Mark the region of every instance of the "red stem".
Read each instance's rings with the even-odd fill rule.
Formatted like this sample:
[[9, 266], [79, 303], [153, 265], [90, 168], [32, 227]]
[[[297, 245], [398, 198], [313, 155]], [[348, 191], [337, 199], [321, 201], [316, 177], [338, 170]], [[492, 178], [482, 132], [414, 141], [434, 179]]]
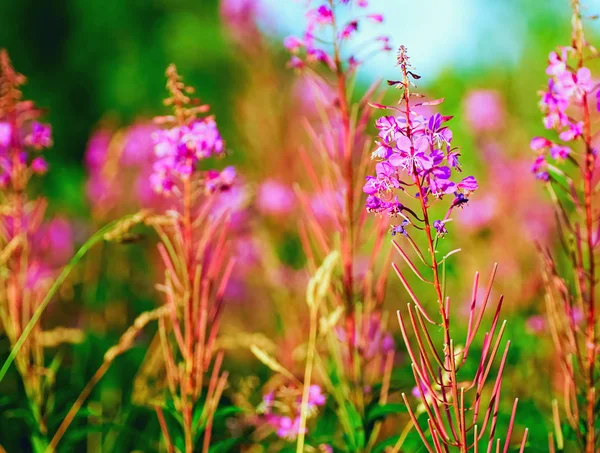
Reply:
[[[451, 389], [453, 396], [452, 406], [460, 435], [457, 441], [461, 453], [467, 452], [468, 445], [462, 417], [458, 406], [458, 392], [455, 357], [451, 343], [450, 335], [449, 316], [445, 309], [438, 267], [438, 263], [435, 254], [435, 247], [430, 225], [428, 209], [415, 163], [413, 163], [413, 178], [418, 191], [423, 217], [428, 246], [431, 258], [431, 265], [434, 274], [433, 285], [435, 289], [438, 301], [438, 306], [442, 319], [442, 325], [444, 332], [444, 351], [448, 363], [444, 364], [446, 369], [450, 369], [449, 374]], [[407, 125], [406, 132], [407, 137], [411, 142], [411, 154], [415, 152], [412, 142], [412, 126], [410, 114], [410, 84], [407, 67], [403, 64], [402, 68], [403, 74], [403, 82], [404, 90], [403, 95], [405, 106], [405, 113]]]

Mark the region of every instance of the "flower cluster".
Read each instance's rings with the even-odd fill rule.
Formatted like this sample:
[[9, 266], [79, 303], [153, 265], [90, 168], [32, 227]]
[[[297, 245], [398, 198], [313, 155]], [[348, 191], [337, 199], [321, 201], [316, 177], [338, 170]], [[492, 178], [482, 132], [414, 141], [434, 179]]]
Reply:
[[[39, 151], [52, 146], [51, 126], [34, 121], [26, 123], [17, 129], [8, 120], [0, 120], [0, 187], [4, 188], [7, 187], [16, 172], [21, 168], [28, 170], [28, 173], [38, 174], [42, 174], [46, 173], [48, 166], [46, 160], [41, 156], [34, 156], [26, 151], [25, 147], [35, 151]], [[11, 151], [18, 150], [16, 154]]]
[[[208, 117], [201, 119], [196, 119], [193, 123], [158, 131], [153, 134], [154, 148], [157, 159], [154, 165], [154, 172], [151, 177], [151, 183], [157, 192], [171, 193], [179, 180], [188, 179], [194, 171], [199, 161], [215, 156], [221, 156], [224, 150], [223, 141], [213, 117]], [[212, 175], [211, 180], [217, 179]]]
[[582, 137], [584, 125], [583, 121], [574, 120], [568, 113], [569, 108], [587, 108], [587, 95], [596, 90], [596, 86], [592, 79], [590, 70], [580, 64], [578, 68], [569, 67], [568, 61], [570, 53], [575, 57], [576, 49], [569, 47], [562, 47], [550, 53], [546, 73], [550, 76], [547, 89], [541, 92], [540, 107], [544, 115], [543, 121], [545, 128], [556, 130], [559, 134], [560, 143], [543, 137], [534, 137], [531, 142], [530, 147], [539, 154], [532, 167], [532, 171], [538, 179], [545, 181], [549, 180], [547, 154], [556, 161], [563, 161], [569, 157], [572, 150], [566, 143], [571, 142]]
[[[369, 6], [367, 0], [340, 0], [336, 1], [329, 1], [309, 10], [306, 14], [307, 26], [302, 37], [290, 36], [285, 39], [284, 45], [292, 55], [289, 66], [300, 70], [307, 64], [318, 62], [326, 64], [334, 72], [342, 62], [342, 57], [340, 53], [342, 43], [353, 38], [362, 22], [367, 21], [372, 23], [379, 24], [383, 22], [383, 15], [366, 13], [340, 24], [337, 19], [335, 8], [342, 5], [356, 6], [363, 11]], [[389, 36], [380, 36], [375, 38], [373, 42], [378, 48], [372, 49], [370, 53], [377, 50], [390, 51]], [[367, 55], [362, 56], [355, 53], [343, 57], [350, 68], [355, 67], [361, 63]], [[362, 43], [362, 51], [370, 47]], [[332, 34], [334, 38], [334, 42], [327, 41]]]
[[[424, 116], [411, 110], [409, 103], [410, 96], [409, 91], [409, 76], [415, 79], [420, 78], [411, 71], [405, 47], [400, 47], [399, 64], [402, 68], [404, 81], [389, 81], [389, 85], [395, 85], [404, 90], [404, 108], [373, 105], [378, 108], [395, 111], [396, 115], [384, 116], [375, 121], [378, 131], [377, 148], [372, 154], [372, 158], [378, 161], [375, 176], [367, 176], [363, 191], [367, 194], [366, 207], [368, 211], [393, 217], [401, 216], [405, 219], [398, 225], [392, 226], [392, 234], [408, 235], [405, 228], [410, 222], [404, 213], [413, 213], [410, 209], [401, 202], [398, 195], [403, 192], [407, 197], [412, 197], [427, 205], [430, 198], [441, 199], [446, 195], [453, 194], [454, 199], [444, 220], [435, 220], [432, 226], [440, 236], [446, 233], [445, 225], [453, 208], [464, 205], [468, 200], [468, 195], [477, 189], [478, 185], [474, 177], [469, 176], [457, 181], [452, 180], [453, 172], [460, 172], [459, 153], [452, 145], [453, 133], [445, 123], [453, 118], [436, 113], [429, 116]], [[422, 103], [416, 105], [439, 105], [443, 100]]]
[[[302, 391], [294, 387], [290, 387], [284, 386], [276, 392], [270, 392], [263, 397], [263, 401], [258, 411], [264, 415], [264, 421], [274, 429], [276, 435], [282, 439], [293, 440], [298, 437], [300, 428], [300, 414], [302, 398]], [[319, 407], [324, 405], [327, 397], [323, 394], [320, 385], [310, 385], [307, 405], [309, 417], [316, 416]]]
[[363, 189], [367, 196], [367, 209], [372, 212], [385, 213], [394, 216], [400, 214], [404, 207], [398, 200], [398, 196], [393, 194], [397, 191], [406, 191], [405, 187], [410, 186], [418, 179], [421, 186], [421, 193], [415, 196], [442, 198], [446, 194], [455, 194], [457, 204], [462, 201], [461, 194], [466, 195], [477, 189], [477, 183], [474, 177], [469, 176], [458, 182], [451, 181], [452, 171], [461, 171], [458, 159], [459, 153], [451, 147], [452, 131], [443, 124], [452, 117], [444, 117], [437, 113], [428, 118], [412, 113], [408, 120], [399, 116], [385, 116], [378, 119], [375, 125], [379, 131], [378, 147], [372, 154], [373, 158], [379, 160], [376, 166], [376, 176], [368, 176]]
[[26, 78], [14, 70], [6, 51], [2, 50], [0, 54], [0, 188], [5, 188], [10, 185], [17, 191], [23, 190], [31, 174], [42, 174], [46, 172], [48, 167], [44, 158], [40, 156], [35, 156], [29, 151], [39, 151], [52, 146], [52, 136], [50, 126], [37, 121], [43, 112], [31, 101], [23, 101], [20, 86], [26, 82]]
[[221, 173], [215, 171], [201, 172], [197, 171], [199, 162], [212, 157], [223, 157], [225, 153], [224, 143], [213, 116], [198, 116], [209, 111], [209, 106], [200, 104], [199, 100], [189, 96], [195, 92], [193, 88], [185, 85], [175, 66], [171, 64], [166, 71], [167, 82], [166, 86], [171, 96], [164, 100], [164, 105], [172, 107], [173, 115], [155, 117], [154, 123], [169, 127], [157, 130], [152, 136], [156, 160], [153, 165], [153, 172], [149, 179], [152, 186], [156, 192], [167, 195], [174, 192], [181, 193], [181, 185], [186, 186], [188, 191], [192, 188], [192, 179], [199, 180], [202, 189], [209, 193], [230, 189], [236, 173], [231, 166]]

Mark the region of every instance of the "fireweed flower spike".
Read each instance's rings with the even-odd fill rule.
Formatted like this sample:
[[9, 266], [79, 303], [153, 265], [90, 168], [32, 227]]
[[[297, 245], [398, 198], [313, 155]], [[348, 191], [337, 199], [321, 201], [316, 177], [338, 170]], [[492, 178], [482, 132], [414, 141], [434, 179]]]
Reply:
[[[34, 200], [28, 198], [28, 186], [32, 177], [47, 172], [48, 165], [40, 153], [52, 145], [51, 127], [38, 121], [43, 113], [32, 101], [23, 100], [20, 88], [26, 81], [25, 77], [15, 71], [5, 49], [0, 51], [0, 322], [12, 348], [17, 344], [61, 269], [72, 255], [71, 228], [66, 221], [58, 219], [44, 222], [47, 201], [41, 197]], [[36, 428], [31, 440], [37, 448], [43, 448], [47, 431], [47, 419], [54, 409], [52, 391], [55, 371], [47, 367], [44, 360], [45, 349], [48, 345], [45, 339], [53, 335], [51, 331], [45, 331], [37, 324], [30, 333], [15, 357], [16, 366], [22, 378]], [[58, 342], [80, 342], [81, 331]]]
[[[597, 208], [597, 151], [593, 140], [598, 131], [593, 129], [592, 113], [600, 92], [586, 64], [599, 56], [596, 49], [587, 42], [584, 33], [579, 2], [575, 0], [573, 4], [573, 28], [571, 44], [550, 53], [546, 72], [549, 77], [547, 88], [541, 94], [540, 106], [543, 114], [543, 125], [554, 132], [551, 137], [534, 137], [531, 142], [531, 148], [537, 155], [531, 170], [548, 190], [555, 207], [557, 227], [564, 249], [565, 257], [558, 259], [545, 247], [540, 247], [543, 259], [548, 323], [564, 375], [564, 415], [575, 433], [581, 450], [590, 453], [596, 452], [600, 444], [598, 409], [600, 397], [597, 387], [599, 368], [598, 354], [600, 343], [598, 338], [597, 289], [598, 235], [600, 231]], [[573, 321], [574, 311], [583, 312], [585, 321], [582, 325]], [[561, 448], [562, 433], [556, 432], [557, 445]], [[571, 269], [566, 269], [556, 261], [567, 261]]]
[[[320, 264], [339, 253], [340, 273], [334, 272], [319, 312], [311, 310], [309, 339], [324, 338], [327, 346], [314, 352], [321, 360], [306, 359], [304, 386], [309, 385], [312, 371], [327, 395], [327, 405], [335, 407], [338, 423], [329, 427], [331, 438], [339, 439], [333, 447], [350, 451], [374, 447], [378, 440], [382, 419], [371, 424], [368, 414], [386, 403], [395, 349], [392, 338], [387, 333], [387, 314], [382, 308], [389, 273], [378, 271], [379, 252], [385, 249], [386, 224], [379, 220], [374, 235], [362, 206], [365, 196], [361, 190], [370, 159], [368, 149], [371, 140], [365, 133], [374, 111], [367, 104], [376, 93], [380, 82], [375, 82], [359, 100], [355, 102], [352, 90], [357, 70], [372, 54], [389, 49], [389, 38], [362, 39], [361, 32], [363, 24], [380, 24], [385, 18], [367, 9], [367, 2], [359, 0], [322, 0], [309, 2], [310, 8], [306, 15], [307, 26], [303, 35], [285, 38], [284, 44], [291, 54], [289, 66], [301, 72], [312, 88], [311, 104], [316, 106], [318, 115], [304, 121], [310, 144], [299, 152], [310, 186], [299, 184], [297, 191], [297, 202], [305, 214], [299, 225], [299, 232], [311, 276], [317, 274]], [[304, 452], [305, 442], [312, 445], [311, 428], [318, 420], [308, 420], [306, 407], [298, 427], [297, 452]], [[373, 187], [374, 192], [386, 184], [388, 168], [382, 166], [379, 170], [382, 180]], [[373, 244], [367, 253], [365, 244]], [[385, 250], [389, 260], [390, 250]]]
[[[394, 219], [411, 215], [414, 223], [424, 226], [429, 236], [431, 227], [427, 216], [421, 220], [403, 204], [399, 201], [399, 195], [419, 200], [425, 212], [433, 203], [447, 196], [453, 197], [445, 218], [446, 221], [454, 208], [465, 205], [469, 195], [477, 189], [477, 182], [472, 175], [459, 180], [453, 179], [453, 173], [460, 172], [457, 150], [452, 147], [452, 131], [446, 124], [452, 117], [446, 116], [436, 113], [426, 118], [410, 110], [408, 103], [409, 90], [412, 83], [418, 76], [413, 73], [405, 47], [400, 47], [398, 61], [407, 79], [402, 81], [388, 81], [390, 85], [405, 89], [404, 99], [407, 104], [406, 109], [376, 105], [377, 108], [391, 110], [394, 114], [379, 118], [375, 124], [379, 132], [376, 142], [378, 147], [371, 157], [376, 161], [376, 176], [368, 176], [363, 189], [368, 196], [366, 207], [368, 211], [380, 214]], [[441, 235], [447, 232], [443, 221], [437, 221], [432, 225]], [[399, 226], [403, 229], [407, 224], [406, 219], [399, 225], [392, 225], [392, 233], [397, 234]], [[441, 103], [444, 99], [430, 102], [422, 102], [415, 105], [436, 105]]]
[[[223, 352], [218, 350], [216, 343], [223, 306], [223, 296], [234, 264], [228, 239], [229, 219], [227, 213], [220, 215], [214, 214], [219, 194], [229, 190], [234, 182], [235, 172], [231, 166], [221, 171], [200, 169], [202, 161], [210, 157], [224, 155], [224, 145], [213, 117], [201, 117], [209, 108], [191, 97], [193, 89], [184, 84], [175, 67], [171, 64], [166, 72], [169, 95], [164, 104], [173, 109], [173, 115], [155, 118], [156, 123], [165, 128], [154, 133], [154, 148], [157, 158], [151, 178], [154, 188], [171, 202], [172, 209], [147, 221], [156, 229], [160, 240], [158, 248], [165, 267], [165, 282], [157, 286], [164, 295], [166, 305], [170, 311], [170, 316], [159, 321], [161, 343], [168, 385], [168, 394], [172, 401], [155, 406], [165, 441], [169, 450], [173, 448], [163, 413], [163, 407], [175, 407], [179, 414], [184, 434], [185, 452], [199, 451], [194, 444], [202, 437], [202, 452], [208, 452], [211, 440], [211, 432], [216, 410], [227, 381], [227, 373], [221, 370]], [[199, 420], [193, 415], [202, 413]]]
[[[313, 182], [316, 190], [322, 193], [332, 189], [340, 192], [343, 198], [342, 214], [335, 219], [340, 229], [342, 261], [344, 269], [343, 281], [347, 306], [351, 308], [355, 292], [354, 275], [355, 245], [361, 232], [357, 227], [359, 216], [360, 195], [356, 193], [356, 180], [362, 177], [361, 172], [365, 162], [363, 150], [366, 145], [364, 131], [371, 113], [367, 107], [368, 97], [374, 93], [378, 84], [374, 84], [357, 106], [352, 105], [348, 89], [359, 65], [368, 59], [373, 53], [387, 50], [388, 39], [377, 38], [367, 41], [358, 39], [360, 24], [365, 21], [381, 23], [384, 16], [364, 13], [369, 2], [358, 0], [331, 0], [310, 2], [312, 8], [306, 13], [307, 25], [305, 32], [301, 37], [290, 36], [283, 43], [292, 55], [291, 66], [298, 68], [309, 66], [323, 76], [319, 78], [324, 86], [334, 85], [332, 91], [338, 95], [332, 104], [322, 103], [319, 107], [326, 115], [330, 129], [321, 133], [310, 124], [309, 130], [315, 149], [326, 150], [319, 163], [342, 173], [336, 181]], [[341, 10], [357, 12], [359, 16], [343, 22], [339, 19]], [[322, 228], [311, 221], [310, 226], [315, 238], [323, 236]], [[318, 84], [314, 84], [315, 98], [325, 99]], [[315, 165], [306, 157], [302, 158], [310, 167], [311, 175]], [[330, 206], [331, 212], [340, 211], [340, 206]], [[321, 259], [332, 250], [328, 249], [322, 254]], [[323, 246], [325, 241], [319, 239]], [[317, 268], [314, 262], [312, 268]]]
[[[393, 114], [379, 119], [376, 123], [378, 130], [377, 146], [389, 151], [375, 154], [377, 177], [368, 177], [364, 190], [369, 194], [366, 209], [392, 221], [392, 234], [410, 243], [425, 266], [426, 272], [420, 271], [398, 240], [393, 245], [418, 279], [430, 285], [437, 303], [440, 320], [436, 320], [421, 301], [398, 266], [393, 264], [394, 269], [415, 305], [408, 303], [408, 315], [398, 312], [401, 333], [411, 362], [416, 385], [413, 392], [420, 400], [422, 410], [427, 416], [427, 429], [423, 429], [408, 397], [402, 394], [415, 427], [428, 452], [443, 453], [451, 449], [462, 452], [479, 451], [479, 443], [487, 443], [487, 452], [501, 451], [502, 443], [495, 436], [503, 369], [506, 364], [509, 342], [505, 346], [490, 396], [482, 396], [493, 362], [500, 351], [505, 322], [498, 324], [502, 298], [498, 300], [490, 329], [484, 336], [482, 353], [474, 376], [466, 376], [462, 369], [467, 360], [487, 307], [496, 270], [495, 265], [483, 299], [478, 302], [479, 274], [475, 275], [468, 325], [468, 334], [460, 346], [453, 337], [450, 302], [440, 271], [452, 253], [440, 258], [437, 253], [437, 239], [448, 233], [447, 225], [453, 210], [466, 204], [471, 193], [477, 189], [477, 181], [471, 176], [460, 179], [452, 178], [459, 169], [456, 150], [452, 143], [452, 133], [446, 124], [451, 118], [436, 113], [427, 118], [414, 112], [413, 107], [419, 105], [440, 105], [443, 100], [410, 104], [414, 98], [423, 98], [420, 94], [412, 93], [413, 81], [419, 79], [410, 64], [406, 48], [401, 46], [397, 57], [402, 79], [388, 82], [402, 92], [402, 100], [398, 106], [373, 105], [379, 109], [390, 110]], [[431, 222], [430, 209], [433, 204], [446, 202], [449, 196], [447, 213], [444, 219]], [[503, 452], [509, 451], [517, 404], [515, 400]], [[435, 345], [433, 334], [440, 329], [444, 332], [442, 345]], [[424, 236], [428, 251], [424, 253], [420, 251], [418, 235]], [[527, 430], [520, 445], [520, 452], [525, 449]], [[414, 338], [409, 338], [408, 325], [413, 328]], [[414, 212], [408, 205], [418, 205]]]

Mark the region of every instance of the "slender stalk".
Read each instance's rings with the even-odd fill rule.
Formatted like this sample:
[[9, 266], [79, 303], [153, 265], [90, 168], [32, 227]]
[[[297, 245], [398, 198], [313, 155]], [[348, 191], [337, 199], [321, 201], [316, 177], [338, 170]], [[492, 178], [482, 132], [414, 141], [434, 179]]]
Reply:
[[[423, 217], [428, 249], [430, 254], [431, 263], [431, 267], [433, 271], [433, 285], [437, 296], [438, 306], [442, 320], [442, 326], [444, 333], [444, 350], [447, 362], [445, 366], [450, 375], [449, 379], [453, 398], [451, 403], [454, 413], [456, 423], [458, 423], [458, 433], [460, 434], [459, 447], [461, 453], [466, 453], [468, 448], [466, 436], [458, 403], [458, 394], [456, 366], [456, 359], [450, 336], [450, 331], [448, 314], [444, 305], [444, 300], [436, 255], [435, 244], [432, 233], [429, 217], [428, 207], [426, 203], [422, 186], [415, 163], [413, 163], [413, 179], [418, 191], [420, 205]], [[412, 124], [410, 106], [410, 82], [407, 67], [402, 65], [403, 79], [403, 89], [404, 111], [407, 124], [406, 131], [407, 138], [411, 141], [411, 153], [415, 154], [414, 144], [412, 141]]]
[[307, 352], [306, 364], [303, 383], [303, 389], [300, 416], [300, 421], [298, 438], [296, 450], [297, 453], [303, 453], [304, 451], [305, 434], [308, 411], [308, 402], [310, 394], [310, 388], [315, 355], [316, 351], [316, 346], [318, 319], [318, 307], [315, 303], [311, 308], [310, 321], [310, 328]]
[[46, 451], [48, 453], [54, 452], [57, 445], [81, 408], [86, 399], [87, 399], [96, 385], [109, 369], [111, 364], [110, 362], [104, 362], [88, 382], [67, 414], [61, 423], [58, 429], [52, 439]]
[[[337, 38], [338, 30], [335, 12], [333, 18], [334, 47], [333, 52], [337, 88], [337, 92], [343, 132], [342, 139], [343, 148], [342, 150], [343, 172], [345, 184], [346, 200], [345, 212], [346, 216], [342, 239], [342, 261], [344, 270], [343, 283], [348, 313], [352, 313], [351, 308], [353, 304], [354, 292], [353, 284], [354, 264], [354, 226], [355, 220], [354, 209], [354, 198], [355, 182], [353, 176], [353, 139], [351, 131], [351, 122], [347, 94], [347, 74], [342, 66], [340, 44]], [[334, 11], [334, 0], [329, 0], [330, 6]]]
[[[596, 413], [595, 409], [596, 399], [595, 393], [596, 339], [596, 301], [595, 297], [596, 279], [595, 247], [594, 242], [593, 193], [593, 183], [595, 164], [595, 153], [592, 147], [591, 123], [587, 93], [583, 93], [582, 99], [583, 109], [583, 138], [585, 145], [585, 159], [583, 172], [585, 224], [586, 228], [586, 243], [588, 258], [588, 265], [587, 276], [588, 282], [587, 319], [585, 336], [586, 340], [586, 371], [587, 376], [586, 403], [586, 453], [594, 453], [596, 444], [595, 430], [596, 426]], [[579, 58], [578, 67], [582, 69], [584, 61], [583, 49], [584, 43], [583, 29], [581, 23], [580, 6], [578, 1], [574, 1], [574, 39]]]

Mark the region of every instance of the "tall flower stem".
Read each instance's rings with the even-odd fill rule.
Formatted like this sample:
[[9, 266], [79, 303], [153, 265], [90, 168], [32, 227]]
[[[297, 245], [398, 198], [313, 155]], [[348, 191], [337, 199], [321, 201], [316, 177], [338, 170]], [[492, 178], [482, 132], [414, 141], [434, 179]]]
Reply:
[[345, 202], [346, 220], [345, 228], [342, 234], [342, 261], [344, 272], [343, 281], [345, 297], [349, 314], [353, 312], [354, 288], [353, 276], [354, 270], [354, 225], [355, 221], [354, 202], [354, 190], [355, 182], [353, 178], [353, 140], [350, 123], [350, 115], [347, 94], [347, 75], [342, 65], [340, 43], [337, 38], [338, 30], [333, 0], [328, 0], [333, 13], [332, 26], [334, 37], [333, 57], [335, 69], [337, 96], [342, 125], [342, 156], [343, 162], [342, 169], [344, 174], [346, 198]]
[[589, 289], [588, 300], [587, 327], [586, 332], [588, 379], [587, 400], [587, 430], [586, 453], [594, 453], [596, 440], [595, 435], [595, 387], [596, 337], [595, 294], [596, 279], [594, 247], [593, 214], [592, 200], [593, 196], [593, 180], [595, 164], [595, 155], [591, 143], [591, 133], [589, 108], [587, 101], [587, 95], [583, 95], [584, 114], [584, 138], [586, 150], [584, 181], [584, 195], [585, 219], [587, 234]]
[[316, 346], [318, 319], [318, 306], [315, 304], [310, 307], [310, 327], [307, 351], [306, 363], [303, 384], [303, 389], [300, 416], [300, 420], [296, 453], [304, 453], [304, 448], [306, 425], [311, 382], [316, 350]]
[[[230, 189], [236, 173], [231, 166], [220, 172], [215, 170], [201, 171], [198, 164], [200, 160], [223, 154], [223, 142], [213, 117], [198, 117], [208, 111], [209, 107], [190, 97], [195, 89], [185, 85], [175, 66], [170, 64], [166, 71], [168, 96], [163, 103], [173, 108], [173, 115], [156, 117], [155, 122], [169, 127], [155, 134], [153, 138], [157, 157], [152, 178], [155, 190], [171, 198], [173, 208], [152, 223], [160, 239], [158, 247], [165, 269], [165, 283], [157, 287], [164, 293], [169, 319], [163, 319], [159, 326], [160, 336], [170, 397], [179, 415], [185, 452], [192, 453], [201, 434], [203, 438], [201, 451], [209, 452], [213, 421], [227, 378], [227, 373], [221, 369], [223, 354], [216, 347], [225, 290], [234, 265], [228, 238], [229, 228], [229, 217], [226, 213], [216, 214], [218, 194]], [[154, 404], [159, 421], [163, 420], [162, 409]], [[195, 420], [194, 413], [200, 414]]]
[[[450, 337], [449, 321], [444, 303], [440, 278], [439, 273], [439, 267], [436, 256], [435, 246], [432, 234], [427, 203], [425, 195], [420, 178], [415, 164], [413, 162], [413, 179], [418, 191], [418, 196], [423, 217], [428, 249], [430, 253], [431, 261], [431, 266], [433, 273], [433, 285], [437, 296], [438, 306], [442, 320], [442, 326], [444, 333], [444, 350], [446, 357], [446, 361], [445, 366], [450, 375], [449, 377], [452, 393], [452, 405], [458, 425], [458, 431], [460, 435], [460, 441], [459, 448], [461, 453], [468, 451], [466, 435], [463, 424], [463, 419], [460, 415], [458, 404], [458, 392], [456, 371], [457, 367], [456, 360]], [[410, 110], [410, 83], [406, 66], [402, 66], [404, 91], [403, 89], [403, 97], [405, 105], [405, 113], [407, 125], [406, 130], [407, 138], [412, 141], [412, 130]], [[411, 148], [412, 153], [416, 152], [412, 143]], [[442, 381], [441, 385], [445, 385]]]
[[[488, 452], [495, 446], [497, 451], [501, 451], [501, 442], [495, 435], [502, 378], [510, 342], [506, 342], [487, 408], [482, 408], [482, 398], [484, 387], [500, 348], [505, 327], [505, 322], [497, 329], [503, 297], [499, 299], [490, 329], [484, 336], [481, 357], [473, 377], [458, 376], [480, 327], [490, 295], [496, 268], [495, 266], [482, 302], [478, 305], [479, 274], [475, 273], [466, 338], [460, 350], [452, 338], [451, 323], [450, 298], [444, 296], [445, 288], [439, 268], [454, 251], [439, 260], [436, 255], [437, 240], [448, 233], [445, 224], [454, 208], [467, 204], [469, 195], [478, 187], [475, 177], [469, 176], [457, 182], [451, 180], [453, 169], [460, 171], [457, 151], [452, 146], [452, 130], [442, 124], [451, 119], [436, 113], [427, 118], [411, 110], [410, 96], [425, 97], [420, 93], [411, 94], [411, 79], [420, 79], [412, 70], [406, 46], [399, 46], [398, 63], [402, 72], [402, 80], [387, 82], [403, 91], [400, 107], [372, 104], [376, 108], [395, 112], [377, 120], [379, 148], [372, 155], [380, 160], [376, 166], [376, 176], [369, 176], [363, 189], [368, 195], [366, 205], [367, 211], [388, 215], [396, 224], [392, 224], [392, 234], [406, 239], [428, 270], [426, 274], [421, 273], [399, 242], [392, 241], [395, 248], [416, 277], [434, 290], [441, 319], [438, 323], [427, 311], [401, 269], [393, 262], [392, 266], [413, 302], [407, 305], [407, 316], [397, 311], [401, 334], [409, 356], [418, 394], [423, 409], [428, 417], [428, 435], [421, 425], [406, 395], [402, 395], [413, 424], [427, 451], [437, 453], [478, 451], [478, 446], [489, 427]], [[451, 194], [455, 194], [444, 219], [432, 221], [430, 209], [432, 204]], [[429, 260], [412, 237], [409, 229], [416, 232], [423, 232], [429, 253]], [[515, 400], [503, 451], [508, 451], [517, 405]], [[421, 213], [417, 214], [399, 200], [401, 195], [410, 200], [418, 199]], [[443, 330], [443, 342], [438, 346], [432, 337], [432, 332]], [[440, 105], [443, 98], [414, 105]], [[418, 190], [414, 196], [407, 191], [409, 187]], [[408, 326], [412, 327], [413, 337], [409, 337]]]
[[[588, 263], [587, 275], [588, 283], [588, 294], [585, 338], [587, 355], [586, 360], [587, 370], [586, 409], [586, 453], [594, 453], [596, 444], [595, 428], [596, 414], [595, 406], [596, 402], [595, 378], [596, 366], [596, 299], [595, 295], [596, 289], [596, 273], [594, 233], [593, 194], [593, 183], [595, 164], [595, 153], [592, 147], [592, 141], [591, 122], [588, 101], [588, 95], [585, 91], [582, 96], [583, 118], [583, 140], [585, 144], [585, 160], [583, 164], [584, 202]], [[578, 70], [584, 66], [584, 49], [585, 41], [581, 19], [579, 0], [574, 0], [572, 4], [574, 15], [573, 43], [578, 57]]]

